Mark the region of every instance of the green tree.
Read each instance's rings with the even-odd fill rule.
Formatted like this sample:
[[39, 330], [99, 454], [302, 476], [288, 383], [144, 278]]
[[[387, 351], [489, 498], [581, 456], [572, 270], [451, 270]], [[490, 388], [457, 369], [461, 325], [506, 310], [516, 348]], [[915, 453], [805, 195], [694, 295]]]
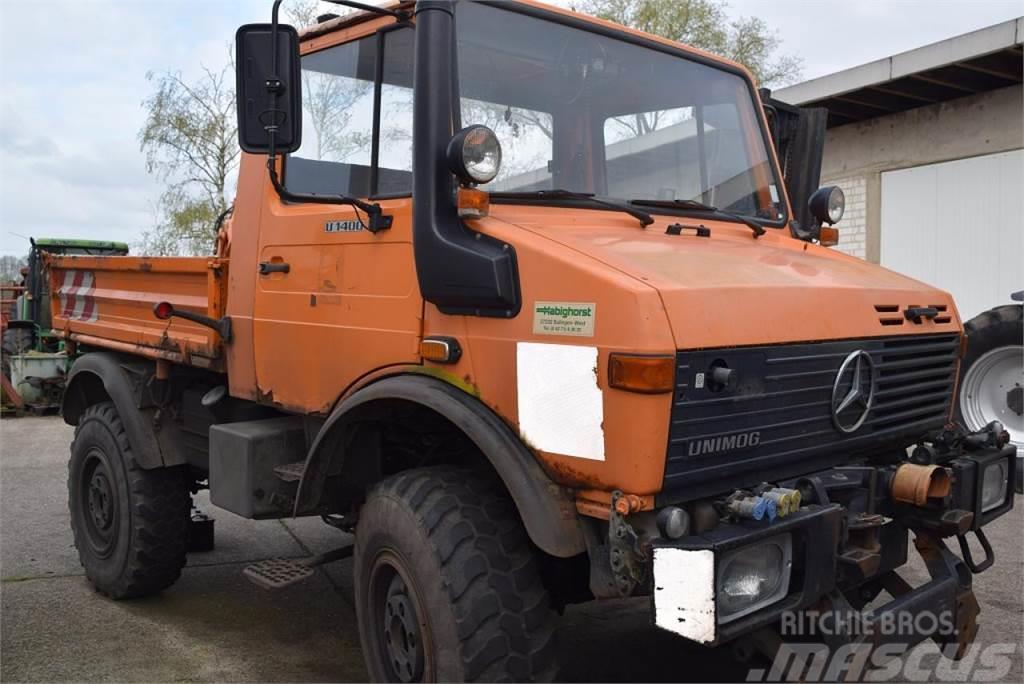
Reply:
[[216, 236], [216, 218], [229, 206], [226, 194], [228, 183], [237, 169], [239, 158], [235, 104], [233, 64], [229, 61], [220, 71], [203, 68], [201, 77], [192, 82], [186, 81], [180, 73], [147, 74], [147, 78], [155, 85], [155, 92], [142, 103], [147, 116], [139, 134], [140, 147], [146, 156], [147, 171], [167, 184], [156, 206], [157, 218], [155, 228], [143, 234], [140, 247], [144, 253], [158, 255], [197, 255], [213, 253]]
[[702, 49], [744, 64], [755, 76], [760, 85], [775, 87], [791, 83], [800, 78], [803, 64], [798, 56], [779, 53], [779, 42], [777, 36], [762, 19], [755, 17], [742, 17], [730, 20], [726, 14], [727, 3], [722, 0], [580, 0], [576, 9], [633, 28]]

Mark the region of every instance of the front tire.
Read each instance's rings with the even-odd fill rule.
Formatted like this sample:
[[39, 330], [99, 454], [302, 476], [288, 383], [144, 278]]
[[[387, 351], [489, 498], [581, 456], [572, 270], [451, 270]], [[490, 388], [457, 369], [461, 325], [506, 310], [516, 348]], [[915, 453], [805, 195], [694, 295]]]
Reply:
[[470, 471], [445, 466], [402, 472], [375, 486], [361, 510], [356, 536], [355, 561], [356, 605], [361, 642], [371, 678], [376, 681], [549, 681], [555, 677], [553, 619], [531, 547], [514, 505], [498, 484]]
[[177, 580], [185, 563], [191, 507], [191, 500], [184, 470], [180, 468], [142, 469], [135, 460], [122, 423], [113, 404], [106, 402], [89, 407], [81, 416], [71, 448], [68, 485], [71, 524], [75, 545], [88, 579], [100, 593], [115, 599], [135, 598], [160, 592]]

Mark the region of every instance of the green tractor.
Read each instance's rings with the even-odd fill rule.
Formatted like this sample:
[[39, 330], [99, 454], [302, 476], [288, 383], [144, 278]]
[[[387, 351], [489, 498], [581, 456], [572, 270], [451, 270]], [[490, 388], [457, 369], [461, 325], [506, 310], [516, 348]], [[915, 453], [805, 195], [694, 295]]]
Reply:
[[14, 400], [36, 409], [46, 409], [59, 405], [67, 363], [61, 338], [53, 334], [49, 286], [45, 265], [44, 254], [103, 256], [108, 255], [122, 256], [128, 253], [128, 245], [121, 242], [41, 238], [32, 240], [27, 267], [24, 271], [21, 294], [14, 300], [9, 311], [5, 311], [2, 344], [2, 373], [19, 396]]

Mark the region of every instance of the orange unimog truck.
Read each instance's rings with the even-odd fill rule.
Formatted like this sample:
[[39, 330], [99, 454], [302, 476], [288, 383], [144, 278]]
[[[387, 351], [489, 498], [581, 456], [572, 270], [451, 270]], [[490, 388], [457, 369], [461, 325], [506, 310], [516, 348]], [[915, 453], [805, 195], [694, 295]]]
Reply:
[[[58, 257], [51, 260], [54, 323], [76, 355], [62, 414], [76, 429], [70, 460], [69, 501], [75, 541], [90, 582], [115, 600], [158, 592], [176, 581], [187, 556], [191, 494], [208, 487], [212, 504], [251, 519], [317, 515], [355, 540], [315, 559], [258, 562], [244, 572], [266, 588], [298, 582], [319, 564], [353, 554], [358, 623], [368, 670], [377, 681], [536, 680], [554, 677], [553, 615], [570, 603], [621, 596], [649, 602], [655, 625], [708, 646], [763, 643], [794, 610], [860, 611], [884, 591], [893, 596], [866, 619], [918, 628], [846, 634], [846, 640], [916, 642], [930, 636], [962, 653], [977, 632], [971, 578], [994, 561], [982, 527], [1011, 508], [1014, 452], [998, 423], [969, 435], [950, 421], [963, 330], [949, 294], [831, 249], [844, 200], [835, 187], [804, 193], [820, 166], [821, 128], [760, 97], [750, 74], [735, 63], [653, 36], [539, 3], [422, 0], [330, 18], [300, 33], [275, 21], [242, 27], [237, 34], [239, 136], [243, 154], [234, 209], [220, 231], [215, 257]], [[932, 579], [916, 588], [900, 578], [911, 532]], [[787, 190], [772, 137], [786, 140]], [[972, 557], [969, 534], [977, 535], [986, 558]]]

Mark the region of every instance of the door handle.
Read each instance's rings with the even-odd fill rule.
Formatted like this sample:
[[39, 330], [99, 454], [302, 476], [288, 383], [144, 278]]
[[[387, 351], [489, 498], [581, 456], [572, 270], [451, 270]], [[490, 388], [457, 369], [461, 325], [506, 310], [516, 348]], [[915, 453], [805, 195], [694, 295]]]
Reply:
[[280, 262], [259, 262], [259, 275], [267, 275], [273, 273], [284, 273], [286, 274], [290, 272], [290, 266], [288, 263]]

